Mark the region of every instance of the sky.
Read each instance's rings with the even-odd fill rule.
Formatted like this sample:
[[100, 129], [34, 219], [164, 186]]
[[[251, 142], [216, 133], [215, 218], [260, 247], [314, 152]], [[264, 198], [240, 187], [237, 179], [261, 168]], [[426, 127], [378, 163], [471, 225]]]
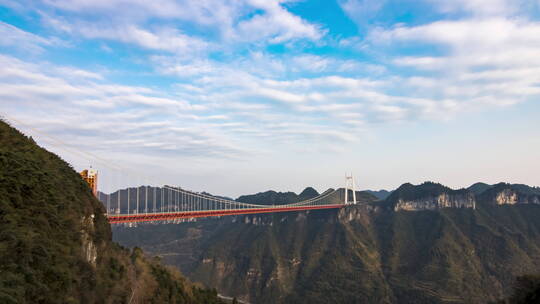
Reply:
[[100, 187], [105, 191], [128, 185], [168, 183], [192, 190], [232, 196], [270, 190], [298, 192], [310, 185], [320, 191], [344, 185], [346, 173], [353, 173], [359, 189], [393, 189], [406, 182], [436, 181], [457, 189], [479, 181], [490, 183], [509, 182], [540, 186], [540, 0], [323, 0], [307, 1], [243, 0], [234, 1], [60, 0], [31, 1], [0, 0], [0, 115], [48, 149], [62, 156], [78, 170], [92, 166], [100, 171]]

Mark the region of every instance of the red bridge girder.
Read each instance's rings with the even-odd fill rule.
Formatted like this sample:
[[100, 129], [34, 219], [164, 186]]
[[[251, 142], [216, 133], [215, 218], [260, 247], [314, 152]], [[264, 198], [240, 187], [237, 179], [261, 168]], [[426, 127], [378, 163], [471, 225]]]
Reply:
[[344, 204], [334, 204], [330, 205], [309, 206], [291, 207], [283, 207], [251, 209], [223, 210], [199, 211], [170, 212], [164, 213], [145, 213], [125, 215], [109, 215], [108, 219], [111, 224], [124, 223], [130, 223], [150, 221], [172, 220], [177, 219], [185, 219], [206, 217], [210, 217], [232, 215], [255, 214], [265, 213], [284, 212], [326, 209], [335, 209], [344, 207]]

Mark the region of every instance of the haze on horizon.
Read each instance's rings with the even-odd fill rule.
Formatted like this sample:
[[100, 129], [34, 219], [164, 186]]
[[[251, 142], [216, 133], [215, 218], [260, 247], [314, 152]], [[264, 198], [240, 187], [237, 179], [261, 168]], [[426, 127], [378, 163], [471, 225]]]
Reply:
[[[405, 182], [420, 183], [429, 179], [458, 189], [479, 181], [488, 183], [509, 182], [540, 186], [540, 103], [540, 0], [448, 0], [396, 1], [389, 0], [285, 1], [246, 0], [232, 1], [128, 1], [124, 0], [24, 1], [0, 0], [0, 115], [79, 169], [95, 164], [66, 152], [30, 127], [123, 166], [190, 189], [231, 196], [269, 190], [298, 192], [309, 185], [321, 190], [342, 185], [345, 172], [353, 172], [361, 189], [393, 189]], [[111, 188], [119, 186], [112, 177], [107, 181]], [[133, 185], [147, 182], [134, 178]]]

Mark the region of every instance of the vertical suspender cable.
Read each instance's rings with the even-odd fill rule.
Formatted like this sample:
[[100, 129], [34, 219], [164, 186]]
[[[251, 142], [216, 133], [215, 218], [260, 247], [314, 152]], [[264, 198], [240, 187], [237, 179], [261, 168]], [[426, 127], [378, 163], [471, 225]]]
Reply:
[[130, 187], [127, 187], [127, 204], [128, 212], [126, 213], [130, 214]]
[[118, 203], [118, 213], [121, 214], [121, 203], [120, 198], [121, 194], [121, 190], [119, 187], [117, 195]]
[[109, 212], [110, 208], [110, 194], [111, 196], [110, 192], [107, 196], [107, 215], [108, 215], [110, 211]]

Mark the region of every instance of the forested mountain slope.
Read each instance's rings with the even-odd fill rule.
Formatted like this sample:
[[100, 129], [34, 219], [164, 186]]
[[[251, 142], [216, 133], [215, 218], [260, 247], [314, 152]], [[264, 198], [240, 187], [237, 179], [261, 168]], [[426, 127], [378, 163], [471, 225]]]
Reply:
[[104, 215], [104, 209], [93, 196], [88, 186], [72, 168], [57, 156], [37, 146], [32, 139], [26, 137], [0, 120], [0, 303], [220, 303], [215, 292], [194, 286], [176, 271], [161, 265], [159, 261], [145, 258], [140, 249], [127, 250], [111, 241], [111, 229]]

